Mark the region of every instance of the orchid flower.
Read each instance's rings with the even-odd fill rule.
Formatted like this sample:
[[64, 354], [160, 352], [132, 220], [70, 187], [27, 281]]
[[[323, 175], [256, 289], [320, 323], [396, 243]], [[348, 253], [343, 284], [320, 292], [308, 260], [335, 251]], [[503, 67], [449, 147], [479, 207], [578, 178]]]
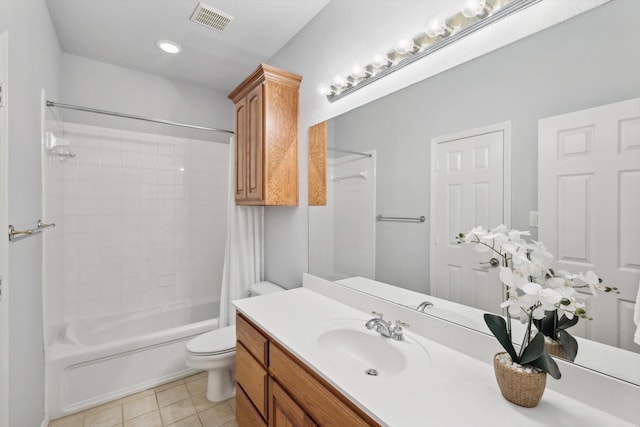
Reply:
[[[499, 274], [500, 280], [505, 287], [506, 298], [499, 306], [507, 311], [506, 321], [499, 316], [485, 313], [485, 321], [491, 330], [516, 362], [520, 360], [532, 338], [531, 332], [534, 323], [540, 332], [544, 331], [554, 339], [560, 339], [572, 361], [577, 351], [577, 342], [564, 330], [576, 324], [579, 318], [587, 318], [584, 304], [576, 301], [576, 288], [589, 288], [594, 296], [597, 291], [618, 292], [617, 288], [602, 285], [598, 276], [592, 270], [585, 273], [572, 273], [562, 270], [555, 273], [552, 267], [554, 258], [542, 242], [531, 240], [528, 244], [522, 237], [531, 235], [529, 231], [511, 230], [502, 224], [490, 230], [478, 226], [456, 237], [457, 243], [473, 245], [474, 250], [481, 252], [493, 251], [501, 257], [503, 261]], [[527, 332], [518, 354], [516, 354], [514, 348], [504, 343], [511, 343], [511, 317], [519, 317], [522, 323], [527, 323]], [[561, 374], [552, 359], [543, 351], [533, 365], [541, 367], [558, 379]]]

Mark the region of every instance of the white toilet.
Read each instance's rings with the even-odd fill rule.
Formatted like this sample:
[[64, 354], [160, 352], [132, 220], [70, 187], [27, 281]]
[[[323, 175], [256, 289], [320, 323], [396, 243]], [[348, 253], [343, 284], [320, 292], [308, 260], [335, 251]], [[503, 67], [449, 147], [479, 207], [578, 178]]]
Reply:
[[[208, 371], [207, 399], [213, 402], [223, 401], [232, 398], [235, 394], [235, 349], [236, 341], [235, 324], [207, 332], [194, 338], [186, 344], [187, 358], [186, 363], [189, 367]], [[257, 296], [275, 292], [283, 291], [284, 289], [270, 282], [260, 282], [251, 286], [249, 296]]]

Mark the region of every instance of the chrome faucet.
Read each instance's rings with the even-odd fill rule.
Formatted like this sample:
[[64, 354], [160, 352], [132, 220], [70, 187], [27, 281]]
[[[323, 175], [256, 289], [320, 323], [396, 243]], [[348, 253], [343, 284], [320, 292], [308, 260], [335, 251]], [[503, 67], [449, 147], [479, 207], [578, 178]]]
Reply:
[[395, 325], [392, 329], [391, 322], [387, 322], [383, 320], [383, 313], [372, 312], [373, 314], [379, 316], [366, 322], [365, 327], [368, 329], [374, 329], [384, 337], [393, 339], [399, 341], [404, 340], [403, 330], [402, 326], [408, 327], [408, 324], [397, 320]]
[[423, 301], [417, 306], [416, 310], [422, 312], [424, 312], [425, 309], [429, 309], [433, 307], [435, 305], [429, 301]]
[[379, 316], [370, 320], [366, 322], [365, 327], [368, 329], [374, 329], [383, 336], [389, 338], [392, 334], [391, 326], [390, 322], [383, 321], [383, 313], [372, 312], [376, 315]]

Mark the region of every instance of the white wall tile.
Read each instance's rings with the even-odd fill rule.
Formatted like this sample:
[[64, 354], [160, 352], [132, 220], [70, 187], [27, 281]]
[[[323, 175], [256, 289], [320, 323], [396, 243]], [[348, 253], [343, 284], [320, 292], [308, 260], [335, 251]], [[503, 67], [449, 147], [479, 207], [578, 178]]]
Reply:
[[193, 304], [219, 299], [226, 230], [228, 146], [214, 143], [66, 123], [60, 125], [78, 156], [63, 163], [50, 161], [43, 162], [45, 207], [63, 227], [57, 229], [58, 237], [45, 246], [47, 285], [52, 296], [47, 303], [51, 323], [58, 323], [80, 317], [94, 317], [180, 303]]

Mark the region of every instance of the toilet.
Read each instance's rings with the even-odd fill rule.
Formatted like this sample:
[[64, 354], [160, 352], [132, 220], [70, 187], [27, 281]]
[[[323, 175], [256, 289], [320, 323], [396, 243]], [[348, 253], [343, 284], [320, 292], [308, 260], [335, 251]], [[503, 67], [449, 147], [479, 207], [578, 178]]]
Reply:
[[[236, 341], [235, 324], [225, 327], [213, 330], [198, 336], [188, 342], [186, 348], [187, 353], [186, 360], [186, 366], [193, 368], [208, 371], [207, 399], [213, 402], [219, 402], [232, 398], [235, 394], [235, 351]], [[270, 282], [259, 282], [250, 287], [249, 297], [257, 296], [285, 290], [281, 287]]]

